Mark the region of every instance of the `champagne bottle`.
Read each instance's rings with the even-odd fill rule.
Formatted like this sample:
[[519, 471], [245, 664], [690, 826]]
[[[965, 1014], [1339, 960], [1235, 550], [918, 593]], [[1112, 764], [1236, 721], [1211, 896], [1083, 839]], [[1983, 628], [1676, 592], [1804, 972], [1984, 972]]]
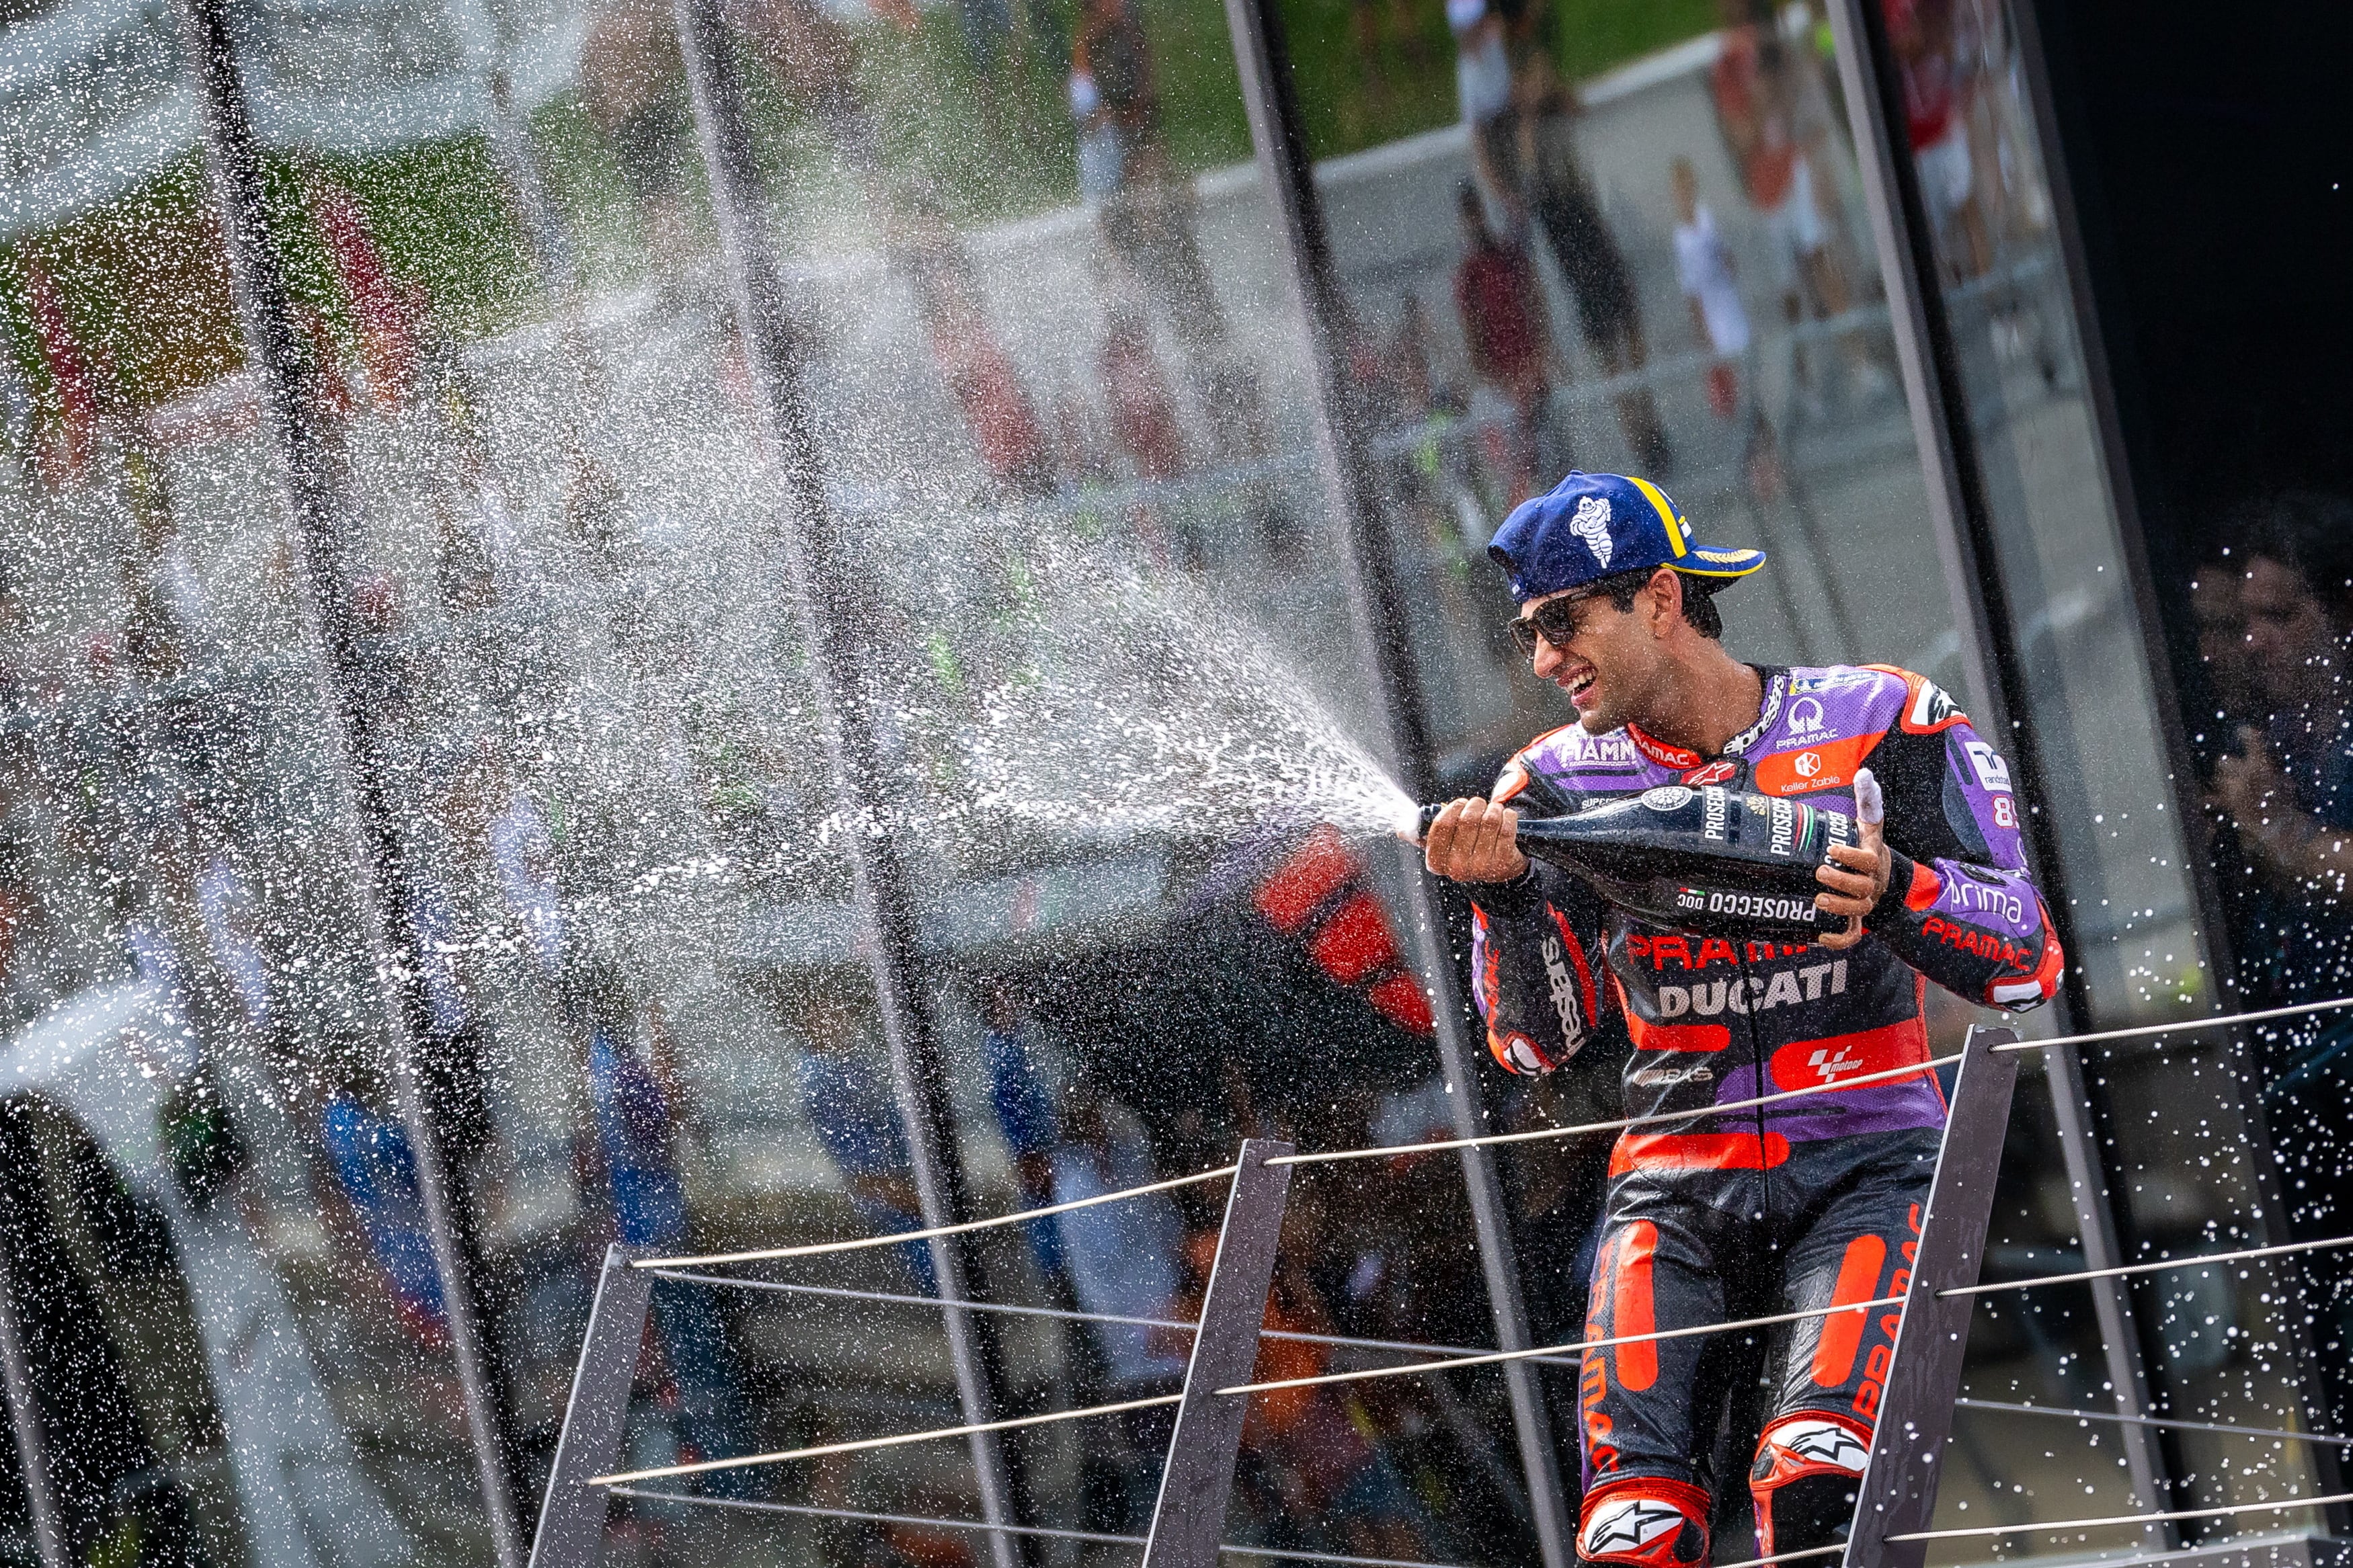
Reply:
[[[1833, 844], [1857, 845], [1857, 823], [1849, 815], [1794, 800], [1708, 786], [1661, 785], [1636, 795], [1595, 804], [1572, 815], [1521, 820], [1515, 838], [1521, 852], [1574, 871], [1609, 900], [1638, 919], [1683, 931], [1808, 942], [1820, 934], [1816, 872]], [[1440, 806], [1423, 810], [1424, 834]]]

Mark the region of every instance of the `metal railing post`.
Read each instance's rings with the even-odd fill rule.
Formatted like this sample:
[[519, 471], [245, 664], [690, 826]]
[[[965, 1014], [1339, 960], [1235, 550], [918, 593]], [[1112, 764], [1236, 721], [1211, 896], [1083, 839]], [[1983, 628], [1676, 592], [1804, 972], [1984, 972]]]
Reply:
[[[69, 1568], [72, 1561], [52, 1482], [45, 1430], [16, 1309], [14, 1274], [18, 1250], [13, 1215], [0, 1215], [0, 1392], [5, 1392], [12, 1436], [23, 1480], [31, 1526], [42, 1568]], [[16, 1108], [0, 1106], [0, 1116], [17, 1114]]]
[[[1341, 556], [1358, 658], [1374, 672], [1382, 753], [1417, 800], [1431, 799], [1440, 784], [1426, 700], [1412, 644], [1406, 598], [1361, 420], [1354, 407], [1340, 328], [1342, 300], [1275, 0], [1225, 0], [1257, 163], [1280, 226], [1311, 361], [1310, 398], [1318, 468], [1342, 521], [1347, 548]], [[1432, 997], [1437, 1050], [1457, 1136], [1489, 1133], [1469, 1016], [1443, 900], [1409, 847], [1399, 881], [1419, 977]], [[1537, 1545], [1546, 1568], [1570, 1568], [1573, 1534], [1552, 1426], [1536, 1369], [1524, 1362], [1503, 1367]], [[1499, 1348], [1517, 1351], [1532, 1344], [1515, 1248], [1494, 1159], [1483, 1149], [1466, 1149], [1460, 1156]]]
[[587, 1479], [609, 1471], [619, 1454], [625, 1419], [649, 1310], [654, 1276], [631, 1267], [625, 1248], [612, 1244], [606, 1255], [568, 1400], [529, 1559], [529, 1568], [596, 1568], [602, 1553], [608, 1494]]
[[1216, 1568], [1249, 1402], [1247, 1396], [1219, 1396], [1216, 1390], [1249, 1381], [1255, 1365], [1293, 1167], [1265, 1162], [1294, 1152], [1288, 1142], [1244, 1140], [1209, 1278], [1141, 1568]]
[[1968, 1036], [1886, 1374], [1846, 1552], [1843, 1568], [1923, 1568], [1926, 1542], [1888, 1541], [1887, 1536], [1929, 1529], [1962, 1368], [1974, 1297], [1940, 1298], [1939, 1291], [1978, 1283], [2018, 1070], [2018, 1055], [1990, 1048], [2016, 1039], [2014, 1029], [1979, 1026]]
[[[740, 71], [720, 0], [674, 0], [674, 10], [742, 345], [782, 481], [784, 524], [777, 539], [806, 646], [833, 800], [844, 813], [863, 813], [890, 800], [893, 794], [873, 721], [861, 643], [852, 618], [848, 542], [833, 512], [804, 383], [806, 355], [789, 317]], [[968, 1189], [957, 1163], [944, 1067], [923, 998], [924, 972], [907, 875], [891, 832], [854, 830], [842, 836], [851, 865], [861, 948], [871, 972], [921, 1211], [927, 1228], [969, 1218]], [[943, 1316], [962, 1408], [969, 1424], [987, 1423], [1009, 1401], [992, 1326], [951, 1304]], [[1013, 1479], [994, 1434], [976, 1433], [969, 1438], [984, 1518], [994, 1526], [1017, 1522]], [[928, 1242], [944, 1301], [987, 1299], [979, 1269], [947, 1238]], [[1019, 1568], [1016, 1539], [1000, 1528], [989, 1536], [997, 1568]]]
[[369, 666], [351, 595], [343, 495], [331, 435], [320, 426], [285, 272], [267, 231], [264, 174], [226, 0], [174, 0], [180, 32], [197, 85], [206, 153], [233, 291], [265, 432], [282, 467], [295, 526], [304, 628], [325, 700], [328, 773], [337, 786], [341, 818], [352, 835], [348, 864], [357, 920], [374, 973], [399, 1118], [411, 1149], [491, 1543], [501, 1568], [517, 1568], [522, 1553], [511, 1472], [514, 1458], [475, 1288], [468, 1216], [453, 1194], [417, 1047], [428, 1028], [399, 835], [383, 784], [388, 774]]

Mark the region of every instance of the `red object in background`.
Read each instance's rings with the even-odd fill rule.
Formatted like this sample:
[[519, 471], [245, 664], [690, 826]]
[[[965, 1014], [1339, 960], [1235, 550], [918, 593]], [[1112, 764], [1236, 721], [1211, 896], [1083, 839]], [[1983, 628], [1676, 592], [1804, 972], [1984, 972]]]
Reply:
[[1400, 960], [1397, 946], [1384, 911], [1368, 894], [1358, 889], [1327, 916], [1308, 945], [1311, 956], [1336, 983], [1354, 986], [1374, 971], [1395, 968]]
[[1101, 368], [1114, 438], [1134, 461], [1138, 478], [1147, 481], [1174, 479], [1182, 476], [1186, 466], [1184, 441], [1174, 400], [1140, 315], [1128, 310], [1115, 310], [1101, 352]]
[[1319, 827], [1256, 890], [1252, 902], [1269, 922], [1286, 934], [1299, 934], [1317, 909], [1361, 873], [1361, 862], [1337, 832], [1328, 827]]
[[1459, 263], [1453, 279], [1454, 294], [1475, 374], [1514, 394], [1526, 383], [1542, 379], [1547, 345], [1540, 321], [1540, 296], [1535, 268], [1524, 250], [1493, 239], [1467, 252]]
[[1383, 907], [1363, 885], [1365, 867], [1356, 850], [1332, 827], [1317, 827], [1261, 881], [1252, 895], [1253, 907], [1280, 932], [1301, 939], [1313, 961], [1337, 984], [1360, 992], [1373, 1007], [1399, 1028], [1422, 1036], [1434, 1032], [1434, 1019], [1427, 995], [1405, 964], [1395, 931]]
[[1051, 489], [1052, 466], [1042, 429], [1008, 355], [984, 322], [972, 321], [935, 327], [932, 333], [933, 352], [974, 436], [985, 466], [996, 479], [1028, 493], [1041, 494]]
[[313, 181], [311, 205], [335, 270], [354, 315], [362, 337], [362, 357], [374, 403], [386, 413], [401, 405], [414, 387], [417, 366], [417, 330], [423, 313], [417, 296], [395, 279], [372, 236], [358, 203], [348, 192], [322, 177]]
[[1434, 1035], [1434, 1017], [1429, 997], [1414, 975], [1405, 971], [1386, 976], [1366, 989], [1366, 996], [1373, 1005], [1395, 1025], [1413, 1034]]
[[1731, 418], [1736, 406], [1738, 389], [1737, 375], [1731, 364], [1719, 363], [1709, 369], [1706, 378], [1707, 396], [1710, 408], [1715, 416], [1725, 419]]
[[25, 263], [27, 289], [41, 357], [56, 390], [61, 416], [60, 468], [65, 478], [79, 479], [85, 470], [91, 452], [99, 413], [97, 368], [72, 332], [56, 285], [37, 260], [27, 257]]

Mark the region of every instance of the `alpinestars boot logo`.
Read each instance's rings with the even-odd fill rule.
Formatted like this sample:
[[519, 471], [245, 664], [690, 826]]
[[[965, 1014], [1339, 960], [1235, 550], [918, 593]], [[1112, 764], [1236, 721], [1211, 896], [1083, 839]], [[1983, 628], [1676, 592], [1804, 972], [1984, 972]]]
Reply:
[[1586, 542], [1599, 566], [1606, 570], [1609, 564], [1613, 550], [1609, 528], [1611, 510], [1609, 501], [1602, 497], [1588, 496], [1580, 500], [1570, 524], [1573, 532]]
[[1647, 1498], [1635, 1497], [1599, 1510], [1585, 1529], [1578, 1551], [1590, 1559], [1608, 1553], [1641, 1553], [1680, 1531], [1687, 1521], [1683, 1512], [1670, 1504]]
[[1828, 1421], [1793, 1423], [1776, 1434], [1775, 1440], [1792, 1456], [1807, 1463], [1822, 1465], [1856, 1474], [1862, 1472], [1869, 1450], [1845, 1427]]

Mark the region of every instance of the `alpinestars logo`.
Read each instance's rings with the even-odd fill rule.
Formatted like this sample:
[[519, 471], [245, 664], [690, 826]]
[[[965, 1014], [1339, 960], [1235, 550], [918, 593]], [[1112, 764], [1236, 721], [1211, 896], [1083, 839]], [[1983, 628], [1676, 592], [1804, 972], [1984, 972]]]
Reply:
[[1609, 564], [1613, 549], [1609, 528], [1612, 514], [1608, 500], [1599, 497], [1588, 496], [1580, 500], [1570, 524], [1572, 531], [1585, 542], [1599, 565], [1606, 570]]
[[1805, 1462], [1827, 1466], [1856, 1474], [1862, 1473], [1869, 1454], [1863, 1445], [1844, 1426], [1827, 1421], [1793, 1423], [1774, 1434], [1774, 1440], [1790, 1455]]
[[1639, 1552], [1682, 1529], [1686, 1518], [1679, 1509], [1657, 1500], [1636, 1497], [1613, 1505], [1605, 1504], [1588, 1524], [1578, 1548], [1584, 1556], [1595, 1557], [1606, 1552]]

